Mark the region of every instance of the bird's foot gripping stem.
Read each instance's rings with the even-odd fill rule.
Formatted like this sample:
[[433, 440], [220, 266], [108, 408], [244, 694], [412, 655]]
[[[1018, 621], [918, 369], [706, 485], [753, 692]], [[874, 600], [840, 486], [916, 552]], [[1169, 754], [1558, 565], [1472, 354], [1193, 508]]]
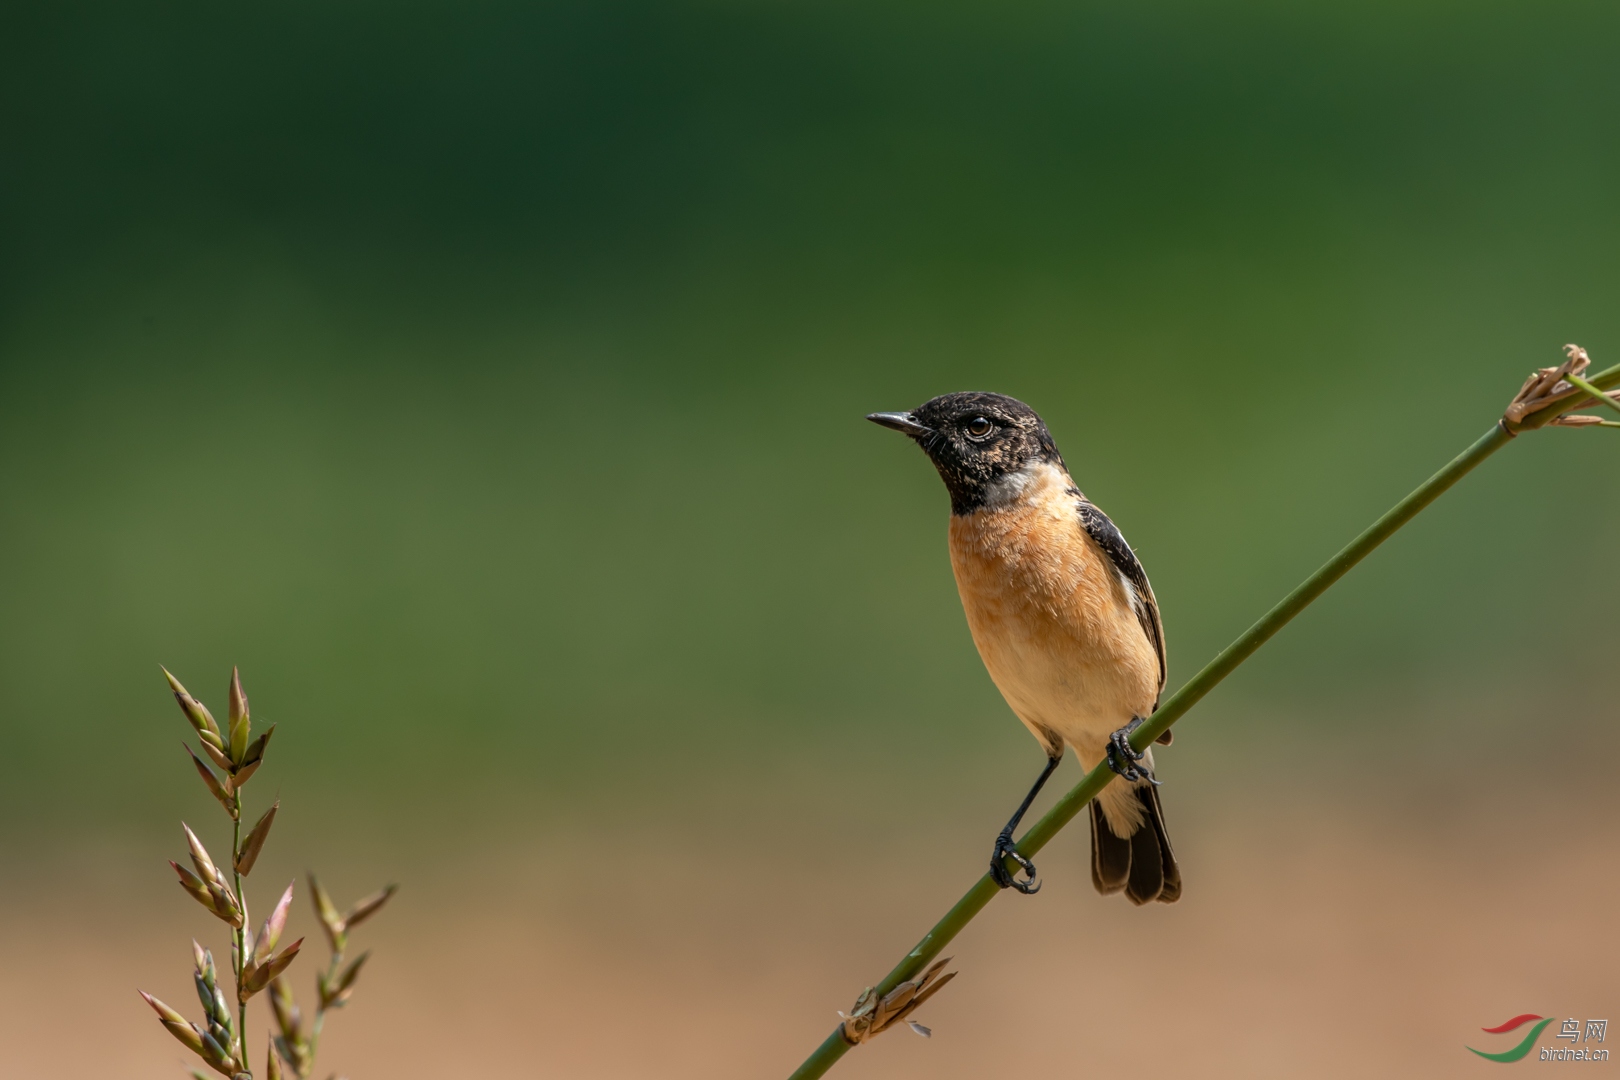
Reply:
[[[1032, 861], [1017, 851], [1009, 828], [998, 835], [990, 865], [991, 876], [1001, 888], [1013, 888], [1027, 896], [1038, 892], [1041, 886], [1036, 879], [1036, 868]], [[1028, 875], [1027, 879], [1020, 879], [1007, 870], [1004, 861], [1009, 858]]]
[[1148, 766], [1136, 764], [1146, 758], [1146, 753], [1134, 750], [1129, 743], [1129, 735], [1145, 721], [1138, 716], [1128, 724], [1112, 733], [1109, 739], [1106, 751], [1106, 762], [1111, 770], [1129, 782], [1147, 781], [1157, 787], [1161, 783], [1154, 778]]

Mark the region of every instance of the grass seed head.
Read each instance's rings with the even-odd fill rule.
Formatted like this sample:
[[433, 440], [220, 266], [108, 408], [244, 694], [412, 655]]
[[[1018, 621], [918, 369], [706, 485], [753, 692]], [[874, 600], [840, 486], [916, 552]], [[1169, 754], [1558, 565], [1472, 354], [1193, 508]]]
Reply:
[[180, 1041], [196, 1053], [203, 1054], [203, 1043], [201, 1038], [183, 1016], [160, 1000], [142, 991], [138, 991], [141, 997], [154, 1009], [163, 1025]]
[[211, 745], [218, 749], [223, 749], [225, 745], [219, 727], [207, 709], [198, 700], [191, 696], [185, 688], [166, 668], [162, 668], [171, 689], [185, 716], [195, 729], [205, 745]]
[[293, 1043], [280, 1034], [273, 1037], [272, 1041], [279, 1055], [292, 1066], [295, 1075], [301, 1078], [307, 1076], [313, 1065], [313, 1050], [305, 1040]]
[[370, 956], [369, 949], [347, 967], [338, 978], [329, 982], [323, 973], [317, 980], [323, 1010], [342, 1007], [350, 998], [354, 985], [363, 966]]
[[191, 858], [200, 878], [206, 883], [212, 884], [224, 882], [222, 876], [202, 843], [186, 823], [181, 822], [187, 840]]
[[278, 954], [260, 963], [247, 965], [244, 969], [242, 982], [238, 989], [238, 1000], [244, 1004], [264, 988], [287, 968], [297, 956], [304, 939], [299, 939]]
[[284, 978], [277, 977], [270, 983], [270, 1003], [277, 1027], [274, 1043], [279, 1053], [299, 1078], [307, 1076], [313, 1067], [314, 1048], [303, 1029], [301, 1011], [295, 1001], [290, 987]]
[[198, 877], [171, 859], [168, 864], [177, 872], [181, 886], [200, 903], [212, 910], [214, 906], [213, 896]]
[[251, 961], [254, 965], [261, 964], [268, 960], [284, 928], [293, 896], [295, 883], [290, 883], [270, 915], [263, 925], [254, 945]]
[[260, 767], [270, 739], [276, 727], [272, 725], [247, 747], [240, 762], [233, 771], [233, 782], [237, 788], [242, 787]]
[[270, 985], [270, 1003], [278, 1028], [282, 1035], [290, 1039], [296, 1039], [302, 1036], [302, 1015], [289, 986], [285, 979], [277, 977]]
[[211, 743], [204, 741], [202, 747], [206, 755], [227, 775], [222, 782], [228, 793], [234, 790], [229, 776], [235, 768], [229, 756], [222, 748], [215, 747]]
[[327, 893], [319, 883], [315, 875], [311, 871], [308, 876], [312, 898], [318, 918], [327, 937], [331, 951], [340, 954], [346, 946], [346, 935], [344, 921]]
[[[171, 861], [180, 876], [182, 886], [220, 918], [235, 927], [244, 926], [246, 919], [245, 907], [233, 892], [199, 840], [189, 827], [182, 823], [188, 842], [192, 861], [198, 873], [194, 876], [188, 873]], [[198, 893], [196, 887], [199, 883], [205, 891], [208, 899]]]
[[197, 974], [205, 978], [212, 984], [216, 976], [214, 963], [211, 952], [200, 945], [194, 938], [192, 942], [194, 962]]
[[236, 1060], [233, 1047], [228, 1048], [211, 1032], [204, 1032], [201, 1036], [203, 1043], [202, 1054], [212, 1067], [227, 1076], [235, 1074]]
[[229, 689], [229, 751], [232, 762], [241, 764], [248, 746], [251, 727], [247, 697], [241, 687], [238, 669], [234, 667]]
[[367, 919], [381, 909], [397, 890], [398, 886], [392, 883], [381, 890], [358, 901], [341, 917], [345, 932]]
[[[211, 1018], [216, 1005], [217, 985], [211, 957], [204, 951], [196, 959], [194, 982], [199, 999], [207, 1015]], [[194, 954], [201, 948], [193, 941]]]

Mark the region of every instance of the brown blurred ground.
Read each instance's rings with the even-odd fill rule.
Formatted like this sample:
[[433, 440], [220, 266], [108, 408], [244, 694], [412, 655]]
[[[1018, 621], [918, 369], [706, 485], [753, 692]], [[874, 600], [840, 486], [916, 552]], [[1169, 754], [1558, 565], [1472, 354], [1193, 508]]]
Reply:
[[[1417, 760], [1379, 777], [1376, 763], [1301, 743], [1269, 756], [1194, 749], [1167, 799], [1189, 886], [1181, 904], [1140, 910], [1090, 892], [1079, 829], [1060, 838], [1040, 861], [1047, 885], [1037, 898], [1001, 897], [950, 949], [961, 977], [919, 1017], [936, 1031], [930, 1042], [898, 1031], [847, 1057], [837, 1072], [844, 1077], [1133, 1076], [1423, 1076], [1487, 1074], [1497, 1066], [1466, 1054], [1463, 1043], [1504, 1048], [1477, 1030], [1522, 1012], [1606, 1019], [1614, 1009], [1620, 802], [1599, 786], [1504, 759], [1437, 769]], [[859, 835], [860, 808], [791, 844], [738, 824], [707, 840], [661, 820], [541, 839], [518, 851], [483, 850], [410, 878], [397, 906], [359, 937], [379, 950], [353, 1007], [333, 1020], [323, 1065], [378, 1077], [785, 1077], [866, 983], [882, 974], [971, 879], [994, 822], [970, 823], [945, 800], [944, 819]], [[214, 928], [180, 895], [103, 915], [129, 880], [156, 881], [156, 868], [118, 864], [110, 875], [91, 872], [94, 857], [51, 871], [64, 886], [0, 912], [0, 1030], [11, 1076], [166, 1078], [180, 1075], [183, 1058], [132, 993], [138, 984], [191, 1011], [184, 937]], [[254, 1016], [256, 1057], [262, 1054], [263, 1017]], [[302, 907], [294, 930], [313, 931]]]

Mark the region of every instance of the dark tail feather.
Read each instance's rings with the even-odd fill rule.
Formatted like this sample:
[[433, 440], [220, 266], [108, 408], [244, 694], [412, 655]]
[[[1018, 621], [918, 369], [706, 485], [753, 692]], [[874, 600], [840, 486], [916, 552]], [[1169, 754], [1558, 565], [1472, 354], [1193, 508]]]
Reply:
[[1106, 895], [1121, 891], [1125, 886], [1129, 875], [1132, 851], [1130, 841], [1117, 837], [1104, 818], [1100, 804], [1094, 799], [1090, 805], [1092, 864], [1093, 885], [1099, 893]]
[[1180, 898], [1182, 890], [1182, 877], [1165, 826], [1157, 788], [1151, 785], [1145, 785], [1137, 789], [1138, 798], [1142, 800], [1159, 849], [1162, 869], [1162, 887], [1155, 899], [1162, 903], [1174, 903]]
[[1133, 789], [1144, 810], [1146, 822], [1130, 839], [1121, 839], [1113, 832], [1096, 800], [1091, 805], [1092, 873], [1095, 889], [1105, 895], [1124, 890], [1128, 899], [1138, 905], [1154, 901], [1170, 904], [1180, 898], [1182, 886], [1180, 873], [1163, 821], [1162, 808], [1153, 785], [1141, 784]]

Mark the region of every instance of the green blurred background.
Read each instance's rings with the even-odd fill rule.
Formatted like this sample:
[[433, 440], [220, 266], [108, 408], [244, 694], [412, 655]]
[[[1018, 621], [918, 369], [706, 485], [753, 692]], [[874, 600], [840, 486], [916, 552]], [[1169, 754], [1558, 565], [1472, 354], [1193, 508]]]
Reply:
[[[978, 665], [949, 577], [943, 490], [920, 453], [861, 417], [970, 387], [1012, 393], [1042, 411], [1079, 481], [1137, 546], [1162, 600], [1174, 686], [1372, 518], [1488, 427], [1527, 372], [1580, 341], [1601, 368], [1618, 361], [1620, 12], [1600, 4], [1139, 4], [7, 4], [0, 16], [0, 834], [13, 1001], [30, 1002], [25, 951], [104, 919], [183, 975], [184, 898], [165, 882], [179, 815], [218, 828], [175, 743], [186, 730], [159, 677], [162, 662], [221, 713], [230, 665], [241, 664], [257, 720], [281, 725], [255, 795], [286, 804], [267, 861], [288, 874], [314, 863], [355, 895], [390, 877], [407, 884], [378, 958], [371, 1041], [333, 1068], [444, 1076], [477, 1063], [540, 1075], [783, 1075], [965, 886], [1039, 757]], [[1620, 836], [1611, 783], [1620, 445], [1611, 432], [1549, 432], [1515, 443], [1358, 570], [1190, 716], [1163, 770], [1188, 866], [1246, 820], [1313, 818], [1354, 833], [1371, 806], [1393, 807], [1365, 842], [1418, 845], [1432, 820], [1490, 881], [1521, 872], [1500, 830], [1543, 813], [1606, 883]], [[747, 995], [753, 1049], [601, 1035], [580, 1019], [509, 1060], [444, 1032], [395, 1061], [384, 1003], [428, 987], [404, 960], [414, 936], [457, 925], [495, 891], [538, 940], [602, 943], [594, 961], [539, 960], [508, 998], [520, 1024], [586, 968], [666, 961], [717, 1001], [762, 970], [789, 985], [854, 922], [800, 1001]], [[1462, 1033], [1520, 1011], [1575, 1010], [1578, 991], [1552, 980], [1533, 1001], [1509, 979], [1473, 1012], [1438, 994], [1407, 1046], [1458, 1068]], [[122, 981], [104, 1008], [130, 1035], [81, 1062], [86, 1074], [175, 1075], [171, 1051]], [[1166, 1070], [1298, 1075], [1248, 1042], [1206, 1042], [1155, 1059]], [[1012, 912], [1096, 912], [1137, 934], [1148, 915], [1088, 896], [1077, 838], [1042, 864], [1075, 863], [1068, 890]], [[970, 1060], [895, 1034], [881, 1075], [977, 1075]], [[696, 1028], [668, 981], [636, 1008], [647, 1030]], [[964, 1010], [948, 1027], [959, 1047], [994, 1048], [983, 1014]], [[1448, 918], [1505, 918], [1481, 890], [1448, 894]], [[1570, 911], [1583, 943], [1612, 971], [1613, 936]], [[487, 1023], [461, 972], [434, 981]], [[1347, 978], [1326, 959], [1290, 981]], [[1078, 1018], [1065, 1040], [1114, 1042]], [[1018, 969], [978, 990], [1006, 1001]], [[1008, 952], [1039, 948], [1008, 922]], [[1426, 904], [1388, 895], [1402, 921]]]

